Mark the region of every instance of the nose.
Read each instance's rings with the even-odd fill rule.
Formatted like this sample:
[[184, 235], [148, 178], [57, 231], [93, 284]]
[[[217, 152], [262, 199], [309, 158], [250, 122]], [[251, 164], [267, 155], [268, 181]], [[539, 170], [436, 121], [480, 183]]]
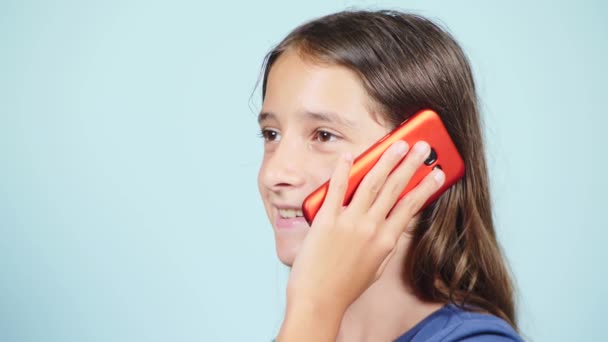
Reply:
[[277, 192], [290, 188], [296, 188], [302, 186], [305, 182], [305, 166], [306, 152], [304, 146], [295, 141], [286, 141], [286, 139], [282, 139], [274, 150], [265, 156], [265, 160], [264, 165], [261, 171], [261, 179], [264, 186], [269, 190]]

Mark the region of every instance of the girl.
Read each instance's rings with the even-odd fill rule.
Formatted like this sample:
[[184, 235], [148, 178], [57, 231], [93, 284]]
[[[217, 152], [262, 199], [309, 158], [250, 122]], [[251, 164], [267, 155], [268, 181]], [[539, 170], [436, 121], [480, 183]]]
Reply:
[[[258, 178], [259, 190], [274, 231], [278, 258], [292, 270], [288, 282], [286, 314], [277, 341], [518, 341], [511, 279], [497, 242], [493, 226], [487, 172], [474, 82], [467, 58], [452, 37], [433, 23], [419, 16], [392, 11], [354, 11], [330, 15], [299, 26], [267, 55], [263, 66], [262, 109], [258, 118], [264, 143], [264, 155]], [[347, 207], [341, 205], [352, 159], [414, 113], [426, 107], [437, 111], [465, 162], [465, 176], [423, 211], [420, 206], [444, 183], [442, 170], [434, 170], [415, 188], [393, 206], [410, 177], [429, 155], [430, 147], [425, 141], [393, 144], [364, 179]], [[329, 178], [330, 185], [326, 200], [310, 227], [302, 217], [301, 206], [305, 197]]]

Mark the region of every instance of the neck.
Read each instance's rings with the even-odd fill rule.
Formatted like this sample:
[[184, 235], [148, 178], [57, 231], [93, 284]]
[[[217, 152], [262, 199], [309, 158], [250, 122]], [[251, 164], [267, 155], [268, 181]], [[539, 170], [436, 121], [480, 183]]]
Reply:
[[442, 307], [443, 303], [429, 302], [423, 301], [415, 295], [411, 288], [409, 280], [403, 276], [404, 263], [409, 244], [409, 236], [403, 234], [397, 244], [395, 254], [388, 263], [380, 278], [361, 295], [346, 311], [342, 321], [337, 341], [393, 341], [418, 323], [428, 315]]

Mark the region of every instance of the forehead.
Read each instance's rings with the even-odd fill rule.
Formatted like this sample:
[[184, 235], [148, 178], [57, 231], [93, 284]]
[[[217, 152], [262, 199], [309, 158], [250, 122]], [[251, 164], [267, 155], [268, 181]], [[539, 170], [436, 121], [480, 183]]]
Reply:
[[301, 57], [298, 52], [292, 49], [284, 52], [273, 65], [268, 75], [265, 98], [263, 104], [262, 113], [272, 113], [276, 116], [281, 116], [305, 113], [333, 113], [345, 120], [355, 123], [372, 119], [373, 101], [366, 91], [358, 75], [348, 68], [332, 64], [320, 64]]

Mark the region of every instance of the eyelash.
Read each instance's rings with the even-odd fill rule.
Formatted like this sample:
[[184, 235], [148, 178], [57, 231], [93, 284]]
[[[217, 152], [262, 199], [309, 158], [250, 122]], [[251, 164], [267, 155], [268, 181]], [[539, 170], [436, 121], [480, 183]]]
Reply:
[[275, 140], [269, 140], [269, 134], [271, 134], [273, 133], [277, 135], [279, 134], [277, 131], [265, 128], [263, 128], [258, 134], [259, 137], [263, 139], [264, 139], [265, 142], [270, 142]]
[[333, 140], [322, 140], [318, 139], [324, 134], [330, 136], [330, 139], [332, 138], [339, 139], [340, 137], [333, 133], [325, 130], [319, 129], [314, 132], [314, 135], [317, 141], [324, 142], [330, 142]]
[[[318, 129], [312, 134], [315, 140], [323, 143], [328, 142], [332, 142], [331, 138], [336, 139], [341, 139], [338, 135], [323, 129]], [[275, 141], [276, 137], [280, 133], [275, 130], [264, 128], [257, 134], [261, 138], [266, 142], [270, 142]], [[271, 138], [271, 134], [275, 134], [274, 138]], [[329, 138], [331, 140], [321, 140]], [[321, 137], [325, 136], [325, 138]]]

